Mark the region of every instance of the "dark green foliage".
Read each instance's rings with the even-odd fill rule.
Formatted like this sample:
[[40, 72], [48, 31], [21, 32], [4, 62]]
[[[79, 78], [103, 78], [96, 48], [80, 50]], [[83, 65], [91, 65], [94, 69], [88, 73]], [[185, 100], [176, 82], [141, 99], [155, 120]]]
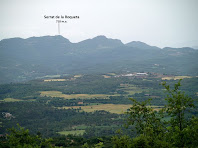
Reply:
[[122, 135], [124, 136], [121, 136], [117, 137], [119, 136], [114, 136], [112, 139], [112, 143], [114, 144], [113, 147], [116, 148], [130, 148], [132, 145], [132, 141], [130, 137], [126, 135]]
[[[148, 107], [150, 100], [146, 100], [146, 101], [140, 103], [133, 99], [131, 99], [133, 103], [132, 107], [128, 110], [127, 114], [129, 114], [127, 125], [127, 126], [131, 125], [135, 125], [136, 130], [138, 134], [148, 135], [159, 136], [160, 133], [162, 132], [163, 128], [162, 124], [160, 122], [161, 116], [157, 115], [155, 111], [150, 107]], [[154, 134], [156, 135], [153, 135]]]
[[41, 139], [43, 138], [39, 135], [31, 135], [29, 134], [29, 130], [27, 129], [25, 129], [19, 126], [19, 123], [17, 129], [13, 128], [9, 129], [10, 134], [7, 136], [8, 140], [7, 142], [10, 148], [14, 147], [19, 148], [30, 148], [34, 147], [35, 148], [48, 147], [48, 148], [52, 147], [50, 143], [51, 140], [52, 142], [52, 139]]
[[[196, 138], [198, 130], [197, 121], [198, 123], [198, 118], [191, 115], [191, 117], [186, 116], [187, 111], [194, 107], [193, 100], [184, 94], [184, 92], [179, 91], [180, 83], [181, 79], [179, 82], [174, 85], [174, 89], [171, 89], [169, 85], [167, 85], [164, 81], [163, 85], [166, 89], [169, 94], [166, 99], [168, 103], [160, 112], [156, 112], [146, 105], [150, 102], [148, 101], [138, 102], [132, 98], [133, 106], [128, 110], [127, 114], [129, 115], [127, 125], [134, 125], [138, 136], [132, 139], [126, 136], [116, 137], [115, 135], [113, 140], [115, 147], [118, 145], [123, 143], [123, 138], [126, 137], [132, 140], [131, 144], [124, 145], [119, 147], [128, 147], [126, 146], [133, 147], [165, 147], [197, 147], [198, 141]], [[167, 120], [168, 119], [164, 120], [163, 117], [167, 116], [171, 119]]]
[[178, 90], [181, 85], [179, 80], [179, 82], [176, 84], [175, 85], [173, 90], [170, 89], [169, 85], [166, 85], [165, 81], [162, 85], [165, 87], [169, 94], [166, 99], [168, 103], [167, 104], [165, 107], [165, 111], [172, 117], [170, 122], [172, 126], [178, 126], [180, 131], [181, 131], [185, 128], [187, 123], [186, 124], [185, 115], [186, 111], [189, 111], [190, 108], [194, 107], [193, 100], [184, 94], [185, 93]]
[[[189, 119], [187, 119], [185, 115], [188, 110], [189, 112], [191, 108], [194, 107], [193, 100], [184, 94], [184, 92], [179, 91], [179, 87], [181, 86], [180, 82], [181, 80], [176, 84], [174, 85], [174, 89], [170, 89], [170, 87], [164, 82], [162, 85], [165, 87], [169, 94], [166, 99], [168, 103], [167, 104], [165, 108], [165, 110], [171, 117], [170, 121], [169, 122], [170, 126], [167, 127], [168, 131], [167, 136], [169, 141], [172, 142], [173, 146], [183, 147], [187, 146], [186, 144], [187, 136], [188, 132], [185, 132], [189, 130], [189, 126], [191, 127], [193, 123], [192, 121], [195, 121], [196, 123], [196, 119], [192, 119], [191, 123], [190, 121], [189, 123]], [[194, 127], [194, 130], [196, 130], [196, 127]]]
[[[39, 131], [46, 137], [57, 136], [57, 132], [64, 130], [66, 128], [71, 131], [73, 125], [81, 125], [83, 124], [89, 126], [95, 125], [96, 126], [109, 126], [112, 124], [117, 125], [122, 124], [122, 119], [115, 120], [115, 121], [110, 119], [113, 118], [117, 118], [120, 116], [116, 114], [110, 114], [109, 112], [101, 111], [97, 111], [93, 113], [79, 112], [77, 111], [79, 110], [62, 110], [56, 109], [45, 104], [37, 102], [14, 102], [12, 103], [0, 103], [0, 112], [8, 112], [12, 114], [15, 118], [8, 120], [1, 115], [1, 119], [3, 127], [3, 128], [0, 129], [0, 133], [6, 133], [6, 129], [16, 125], [18, 123], [24, 127], [31, 129], [32, 134], [33, 133], [37, 133]], [[110, 126], [109, 131], [110, 129], [113, 131]]]

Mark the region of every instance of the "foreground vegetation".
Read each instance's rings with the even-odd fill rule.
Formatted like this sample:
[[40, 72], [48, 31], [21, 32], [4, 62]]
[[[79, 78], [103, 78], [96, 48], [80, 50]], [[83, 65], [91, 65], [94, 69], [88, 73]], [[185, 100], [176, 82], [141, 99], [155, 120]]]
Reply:
[[[186, 115], [188, 111], [195, 107], [192, 99], [185, 95], [183, 92], [179, 91], [179, 87], [181, 86], [180, 81], [174, 86], [174, 89], [170, 89], [169, 85], [167, 85], [164, 81], [163, 85], [166, 89], [168, 93], [166, 100], [167, 104], [161, 111], [157, 113], [152, 109], [146, 106], [149, 100], [143, 102], [139, 102], [133, 99], [130, 99], [133, 101], [133, 105], [127, 113], [129, 114], [127, 126], [135, 125], [135, 131], [137, 132], [137, 136], [135, 138], [131, 138], [125, 135], [123, 136], [114, 136], [113, 139], [114, 147], [161, 147], [197, 147], [198, 142], [197, 138], [198, 134], [198, 118], [194, 116], [190, 117]], [[167, 116], [170, 117], [168, 120], [163, 119]]]
[[[196, 131], [197, 118], [192, 118], [193, 115], [197, 116], [197, 104], [198, 77], [193, 77], [182, 80], [182, 88], [179, 83], [173, 87], [177, 80], [172, 79], [167, 81], [167, 84], [161, 85], [158, 84], [166, 82], [154, 74], [149, 74], [145, 77], [127, 77], [121, 76], [117, 77], [109, 73], [104, 75], [91, 75], [69, 76], [60, 78], [56, 81], [54, 77], [52, 81], [44, 81], [47, 79], [36, 80], [28, 82], [22, 83], [6, 84], [0, 85], [0, 131], [2, 143], [9, 145], [11, 144], [4, 138], [11, 134], [14, 130], [16, 134], [21, 131], [22, 133], [27, 129], [31, 129], [25, 134], [37, 139], [37, 146], [42, 147], [45, 145], [71, 147], [78, 147], [82, 146], [87, 147], [101, 146], [106, 147], [133, 147], [136, 142], [147, 144], [152, 147], [158, 147], [154, 141], [157, 141], [168, 144], [167, 147], [179, 147], [177, 144], [173, 145], [174, 138], [167, 139], [175, 134], [175, 138], [179, 139], [177, 134], [179, 133], [176, 127], [176, 120], [171, 120], [176, 118], [171, 112], [175, 112], [174, 109], [181, 106], [175, 104], [172, 99], [165, 100], [166, 97], [165, 90], [174, 95], [167, 98], [172, 98], [179, 96], [182, 98], [189, 98], [179, 92], [178, 88], [183, 91], [191, 98], [193, 98], [195, 107], [191, 106], [184, 106], [180, 108], [182, 118], [178, 119], [186, 122], [181, 125], [182, 132], [186, 132], [191, 136], [188, 131], [192, 132]], [[127, 130], [124, 125], [129, 118], [127, 126]], [[8, 131], [11, 127], [14, 127], [12, 131]], [[151, 98], [150, 103], [145, 101]], [[129, 98], [133, 98], [131, 103]], [[132, 116], [134, 111], [136, 116]], [[156, 133], [156, 128], [160, 128]], [[162, 139], [156, 135], [161, 135]], [[143, 129], [144, 125], [148, 128]], [[63, 79], [68, 81], [59, 81]], [[173, 106], [170, 108], [171, 102]], [[20, 126], [16, 126], [19, 122]], [[64, 97], [69, 95], [69, 98]], [[22, 131], [21, 125], [24, 129]], [[140, 112], [137, 111], [138, 107]], [[177, 92], [179, 94], [173, 94]]]

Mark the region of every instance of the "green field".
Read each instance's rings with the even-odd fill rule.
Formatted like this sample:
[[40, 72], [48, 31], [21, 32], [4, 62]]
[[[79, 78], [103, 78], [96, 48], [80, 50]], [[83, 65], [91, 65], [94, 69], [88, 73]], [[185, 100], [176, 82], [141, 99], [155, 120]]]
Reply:
[[134, 85], [128, 84], [120, 84], [120, 89], [126, 92], [130, 95], [134, 95], [136, 93], [140, 93], [144, 91], [148, 91], [148, 89], [143, 89]]
[[72, 129], [79, 130], [84, 130], [88, 127], [90, 126], [83, 125], [79, 125], [77, 126], [73, 126]]
[[77, 135], [83, 135], [85, 131], [86, 130], [71, 130], [69, 131], [64, 131], [58, 132], [59, 134], [64, 135], [70, 135], [68, 134]]
[[36, 99], [29, 99], [25, 100], [12, 98], [6, 98], [2, 100], [0, 100], [0, 101], [9, 102], [13, 102], [26, 101], [36, 101]]

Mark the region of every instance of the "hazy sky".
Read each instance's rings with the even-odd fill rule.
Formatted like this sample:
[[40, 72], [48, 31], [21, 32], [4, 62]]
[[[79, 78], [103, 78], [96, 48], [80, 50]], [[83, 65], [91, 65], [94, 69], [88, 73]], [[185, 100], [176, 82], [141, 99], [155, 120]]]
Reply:
[[27, 38], [33, 36], [58, 35], [58, 25], [55, 19], [44, 19], [44, 15], [50, 16], [67, 15], [71, 16], [76, 15], [80, 16], [80, 19], [67, 20], [67, 23], [61, 23], [60, 25], [61, 35], [73, 42], [77, 42], [100, 35], [104, 35], [110, 38], [120, 39], [124, 43], [132, 41], [142, 41], [152, 45], [161, 47], [168, 46], [176, 47], [187, 46], [198, 46], [198, 0], [0, 0], [0, 40], [6, 38], [18, 37]]

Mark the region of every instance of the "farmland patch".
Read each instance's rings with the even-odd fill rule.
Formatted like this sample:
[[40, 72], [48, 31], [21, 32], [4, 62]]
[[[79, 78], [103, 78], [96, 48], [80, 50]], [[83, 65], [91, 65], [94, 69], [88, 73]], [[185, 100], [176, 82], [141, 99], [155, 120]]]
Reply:
[[144, 91], [146, 91], [147, 93], [148, 89], [144, 89], [136, 86], [135, 85], [127, 84], [120, 84], [120, 90], [124, 90], [122, 91], [126, 92], [130, 95], [134, 95], [136, 93], [140, 93]]
[[48, 82], [59, 81], [66, 81], [66, 79], [47, 79], [45, 80], [44, 81], [44, 82]]
[[177, 80], [187, 78], [193, 78], [190, 76], [171, 76], [169, 77], [163, 77], [162, 80]]
[[77, 135], [83, 135], [85, 131], [86, 130], [71, 130], [69, 131], [64, 131], [58, 132], [59, 134], [64, 135], [70, 135], [68, 134]]
[[22, 101], [24, 100], [18, 99], [10, 98], [6, 98], [1, 101], [10, 102], [15, 102]]
[[40, 91], [40, 95], [42, 96], [53, 97], [58, 97], [66, 99], [72, 99], [76, 98], [85, 99], [90, 99], [94, 98], [92, 99], [96, 98], [109, 99], [110, 96], [115, 96], [115, 95], [99, 94], [73, 94], [67, 95], [69, 94], [63, 94], [62, 92], [58, 91]]
[[99, 104], [101, 105], [97, 105], [83, 106], [77, 106], [63, 107], [59, 107], [59, 109], [69, 109], [74, 108], [72, 109], [77, 109], [81, 108], [83, 111], [88, 112], [93, 112], [99, 110], [103, 110], [111, 112], [111, 113], [122, 114], [127, 111], [127, 109], [131, 107], [131, 105], [115, 104]]
[[[93, 112], [99, 110], [103, 110], [108, 111], [112, 113], [121, 114], [125, 113], [127, 110], [128, 109], [133, 105], [129, 104], [127, 105], [123, 104], [101, 104], [99, 105], [80, 106], [72, 106], [58, 107], [58, 109], [78, 109], [82, 110], [86, 112]], [[150, 106], [152, 109], [157, 111], [159, 110], [164, 106]]]

